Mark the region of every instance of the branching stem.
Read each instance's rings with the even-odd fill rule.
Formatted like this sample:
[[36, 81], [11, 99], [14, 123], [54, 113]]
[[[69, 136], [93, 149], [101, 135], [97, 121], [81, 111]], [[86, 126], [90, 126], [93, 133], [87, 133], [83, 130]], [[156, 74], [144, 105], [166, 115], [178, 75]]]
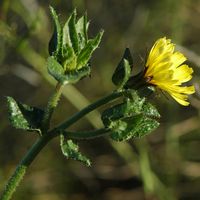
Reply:
[[[39, 153], [46, 145], [49, 141], [55, 137], [56, 137], [64, 130], [89, 113], [99, 107], [111, 101], [120, 97], [125, 93], [123, 92], [114, 92], [102, 98], [84, 108], [80, 111], [73, 115], [67, 120], [65, 121], [55, 128], [48, 132], [47, 132], [40, 137], [25, 155], [24, 157], [16, 168], [15, 172], [13, 174], [10, 178], [0, 198], [0, 200], [10, 200], [17, 187], [23, 178], [25, 174], [28, 167]], [[46, 114], [43, 121], [43, 131], [45, 130], [44, 128], [48, 128], [50, 120], [54, 110], [57, 105], [61, 92], [62, 85], [58, 84], [56, 87], [54, 94], [52, 95], [48, 103], [46, 110]], [[67, 136], [76, 139], [91, 139], [105, 135], [109, 131], [106, 129], [100, 129], [98, 130], [86, 132], [76, 132], [72, 133], [70, 132], [66, 132]]]

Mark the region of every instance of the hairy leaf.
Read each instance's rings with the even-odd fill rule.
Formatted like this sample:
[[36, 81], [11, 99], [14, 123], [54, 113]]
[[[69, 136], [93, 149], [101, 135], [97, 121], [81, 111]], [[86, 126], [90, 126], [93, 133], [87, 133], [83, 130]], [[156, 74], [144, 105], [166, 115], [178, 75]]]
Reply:
[[56, 12], [53, 7], [50, 6], [51, 15], [52, 15], [54, 22], [54, 32], [52, 37], [49, 43], [49, 54], [52, 55], [60, 56], [59, 54], [61, 53], [62, 43], [62, 28], [60, 24], [58, 18], [58, 14], [57, 16]]
[[154, 130], [159, 126], [159, 122], [156, 121], [156, 120], [143, 116], [145, 115], [139, 114], [141, 115], [138, 115], [122, 119], [114, 121], [111, 122], [110, 127], [112, 129], [111, 138], [114, 140], [118, 141], [122, 141], [127, 140], [133, 138], [139, 138], [144, 136], [148, 134]]
[[64, 59], [63, 66], [65, 71], [68, 72], [66, 71], [76, 70], [77, 58], [75, 53], [72, 47], [71, 47], [66, 44], [64, 48], [63, 46], [63, 61]]
[[48, 71], [58, 82], [63, 83], [65, 82], [65, 73], [63, 67], [53, 58], [55, 57], [49, 57], [47, 60], [47, 67]]
[[144, 136], [152, 131], [159, 126], [159, 122], [157, 120], [160, 116], [160, 115], [155, 107], [151, 104], [144, 99], [146, 98], [140, 98], [137, 93], [136, 91], [132, 91], [131, 95], [130, 96], [125, 98], [124, 102], [116, 105], [110, 108], [109, 108], [102, 113], [102, 117], [101, 117], [105, 127], [106, 127], [112, 130], [111, 138], [118, 141], [125, 140], [127, 140], [131, 138], [140, 137]]
[[84, 48], [84, 47], [87, 43], [88, 37], [87, 33], [89, 24], [89, 22], [87, 22], [87, 13], [79, 19], [76, 24], [76, 28], [78, 35], [80, 50]]
[[128, 80], [129, 79], [133, 64], [133, 62], [131, 54], [129, 49], [127, 48], [126, 47], [124, 54], [115, 71], [112, 77], [112, 82], [117, 86], [120, 88], [121, 88], [125, 85]]
[[22, 129], [30, 131], [35, 131], [40, 132], [40, 124], [42, 120], [44, 112], [41, 109], [23, 104], [20, 103], [16, 101], [11, 97], [7, 97], [7, 99], [9, 110], [9, 119], [13, 127], [17, 128], [18, 129]]
[[90, 73], [90, 67], [88, 66], [86, 66], [80, 69], [81, 70], [76, 70], [68, 71], [65, 73], [64, 69], [62, 67], [53, 57], [49, 57], [47, 63], [48, 70], [51, 75], [59, 82], [63, 84], [74, 83], [75, 83], [81, 79], [82, 78], [89, 75]]
[[103, 31], [101, 31], [94, 39], [90, 39], [83, 49], [81, 51], [79, 55], [78, 54], [77, 63], [77, 69], [79, 69], [87, 65], [88, 61], [90, 60], [91, 56], [94, 51], [99, 45], [100, 42], [103, 35]]
[[88, 166], [91, 166], [91, 162], [90, 161], [86, 156], [82, 155], [80, 151], [79, 150], [79, 146], [76, 144], [71, 140], [66, 140], [64, 136], [61, 133], [60, 140], [61, 149], [64, 155], [69, 159], [71, 159], [79, 161], [83, 163]]
[[76, 11], [75, 9], [69, 19], [68, 25], [69, 29], [70, 40], [75, 53], [78, 53], [79, 51], [79, 45], [78, 34], [76, 28]]

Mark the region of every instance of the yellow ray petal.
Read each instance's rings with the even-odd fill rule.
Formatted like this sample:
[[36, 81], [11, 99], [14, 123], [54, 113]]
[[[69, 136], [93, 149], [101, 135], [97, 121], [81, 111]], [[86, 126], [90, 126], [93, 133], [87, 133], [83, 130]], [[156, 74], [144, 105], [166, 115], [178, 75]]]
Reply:
[[180, 84], [188, 81], [191, 80], [192, 76], [193, 70], [192, 68], [188, 67], [188, 65], [182, 65], [179, 67], [175, 69], [177, 70], [175, 70], [173, 75], [173, 79], [179, 80], [179, 82]]
[[157, 40], [151, 49], [147, 60], [146, 67], [146, 71], [144, 75], [148, 83], [155, 85], [161, 89], [167, 92], [180, 104], [185, 106], [189, 105], [188, 99], [188, 95], [193, 94], [195, 90], [194, 86], [182, 86], [182, 84], [188, 81], [192, 78], [193, 69], [186, 65], [182, 63], [186, 61], [186, 57], [182, 53], [178, 52], [174, 52], [175, 45], [168, 39], [164, 37]]
[[187, 60], [185, 56], [181, 53], [180, 52], [176, 52], [172, 54], [171, 57], [171, 61], [172, 63], [171, 68], [174, 69], [181, 65], [181, 64]]
[[176, 93], [172, 93], [171, 95], [176, 101], [182, 105], [187, 106], [189, 105], [189, 102], [187, 101], [188, 97], [187, 95]]

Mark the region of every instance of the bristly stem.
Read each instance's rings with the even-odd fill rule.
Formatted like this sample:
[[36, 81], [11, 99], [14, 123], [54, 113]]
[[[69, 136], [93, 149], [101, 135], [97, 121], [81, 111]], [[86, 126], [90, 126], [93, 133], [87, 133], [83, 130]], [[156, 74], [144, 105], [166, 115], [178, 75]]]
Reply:
[[61, 83], [57, 83], [57, 85], [56, 85], [54, 93], [50, 97], [46, 107], [42, 123], [42, 130], [43, 134], [47, 132], [49, 128], [50, 125], [50, 121], [53, 113], [57, 105], [61, 95], [63, 85]]
[[[124, 92], [123, 91], [121, 92], [114, 92], [100, 99], [84, 108], [80, 111], [73, 115], [67, 120], [62, 123], [58, 126], [40, 137], [26, 154], [17, 167], [15, 171], [9, 180], [0, 198], [0, 200], [10, 200], [17, 187], [22, 180], [24, 175], [25, 175], [27, 169], [32, 162], [39, 153], [46, 145], [49, 141], [55, 137], [57, 137], [62, 131], [70, 126], [83, 117], [87, 114], [99, 107], [109, 102], [122, 96], [123, 96]], [[77, 132], [73, 134], [69, 132], [68, 134], [71, 138], [82, 139], [92, 139], [96, 137], [104, 136], [108, 131], [108, 129], [99, 129], [99, 130], [88, 132], [89, 133], [83, 132]], [[59, 85], [55, 91], [56, 91], [56, 95], [54, 97], [54, 94], [50, 100], [51, 104], [47, 106], [48, 114], [46, 120], [49, 124], [49, 120], [56, 106], [60, 96], [61, 85]]]
[[58, 130], [64, 130], [66, 129], [80, 119], [85, 115], [99, 107], [109, 102], [122, 96], [126, 91], [121, 91], [119, 92], [114, 92], [100, 99], [84, 108], [80, 111], [71, 116], [69, 119], [63, 122], [55, 128], [48, 133], [53, 134]]
[[25, 174], [28, 167], [32, 162], [34, 159], [43, 148], [48, 142], [51, 138], [49, 136], [45, 135], [43, 135], [43, 136], [39, 138], [31, 148], [25, 155], [24, 157], [21, 161], [16, 168], [14, 173], [13, 174], [10, 178], [0, 198], [0, 200], [7, 200], [11, 199], [12, 196], [20, 182], [22, 181], [23, 177]]

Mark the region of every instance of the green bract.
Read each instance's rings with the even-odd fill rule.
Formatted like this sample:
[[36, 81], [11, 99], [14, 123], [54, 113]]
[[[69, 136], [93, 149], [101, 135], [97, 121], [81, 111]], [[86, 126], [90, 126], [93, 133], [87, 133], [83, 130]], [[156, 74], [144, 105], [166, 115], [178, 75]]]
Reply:
[[66, 137], [61, 134], [60, 137], [60, 141], [61, 149], [64, 155], [69, 159], [71, 159], [79, 161], [83, 163], [88, 166], [91, 166], [91, 162], [90, 161], [86, 156], [82, 155], [80, 151], [79, 150], [79, 146], [76, 144], [71, 140], [68, 140], [64, 138]]
[[112, 77], [112, 81], [117, 87], [118, 85], [118, 89], [122, 89], [129, 79], [131, 74], [131, 72], [133, 65], [133, 60], [129, 49], [127, 47], [124, 52], [124, 54], [121, 60], [116, 68], [115, 72], [114, 72]]
[[95, 49], [99, 46], [103, 33], [101, 30], [93, 39], [88, 39], [88, 31], [89, 23], [87, 20], [87, 15], [82, 16], [81, 18], [77, 19], [76, 15], [76, 10], [70, 15], [64, 26], [61, 26], [57, 15], [54, 9], [50, 7], [51, 12], [54, 22], [55, 26], [55, 30], [49, 44], [49, 52], [50, 56], [48, 59], [47, 65], [48, 71], [55, 79], [63, 84], [70, 83], [74, 83], [81, 79], [81, 78], [90, 74], [90, 66], [89, 61]]
[[112, 132], [111, 134], [111, 138], [118, 141], [127, 140], [131, 138], [139, 138], [149, 133], [155, 129], [159, 126], [159, 122], [156, 120], [161, 117], [160, 116], [160, 115], [155, 107], [151, 104], [147, 102], [146, 102], [145, 98], [140, 98], [137, 93], [136, 91], [132, 90], [130, 96], [125, 98], [124, 102], [120, 104], [114, 106], [106, 110], [102, 113], [102, 120], [105, 126], [105, 127], [109, 128]]

